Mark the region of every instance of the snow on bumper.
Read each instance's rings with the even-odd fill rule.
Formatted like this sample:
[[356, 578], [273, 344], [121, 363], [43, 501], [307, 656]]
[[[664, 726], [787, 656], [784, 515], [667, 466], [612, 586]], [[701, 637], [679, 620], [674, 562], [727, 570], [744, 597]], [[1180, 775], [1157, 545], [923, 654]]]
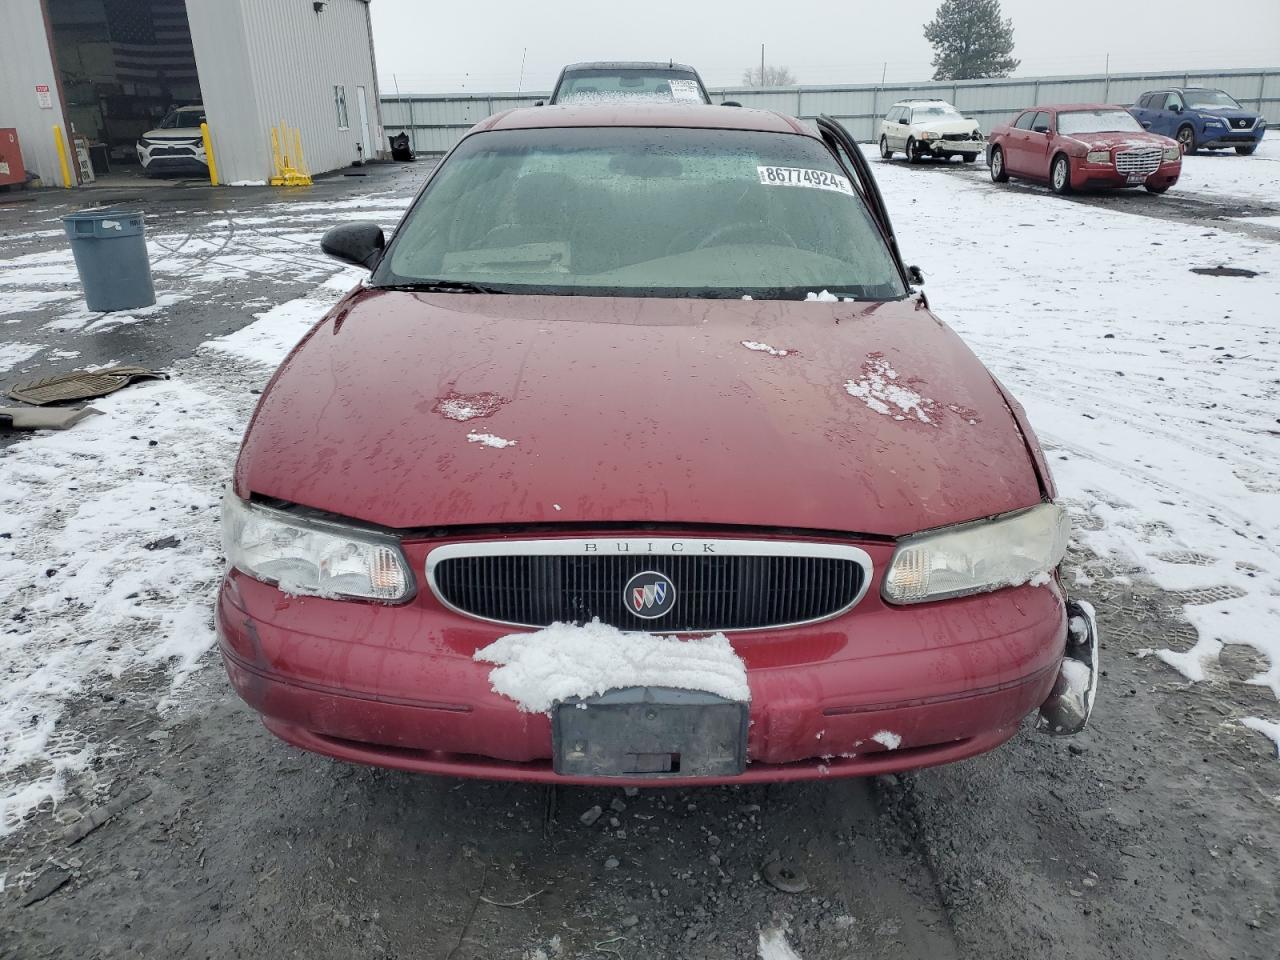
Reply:
[[[801, 627], [731, 635], [734, 647], [745, 663], [750, 691], [749, 764], [744, 774], [699, 782], [742, 782], [872, 774], [949, 762], [991, 749], [1012, 736], [1023, 719], [1043, 703], [1054, 688], [1067, 640], [1067, 618], [1060, 590], [1054, 582], [909, 608], [892, 607], [879, 600], [878, 585], [855, 610], [831, 621]], [[510, 631], [443, 609], [429, 594], [397, 607], [310, 598], [292, 598], [234, 571], [224, 580], [216, 610], [219, 641], [229, 676], [239, 694], [279, 736], [304, 748], [349, 760], [424, 772], [503, 779], [575, 782], [553, 772], [551, 719], [546, 713], [528, 713], [492, 688], [492, 665], [475, 662], [474, 653]]]

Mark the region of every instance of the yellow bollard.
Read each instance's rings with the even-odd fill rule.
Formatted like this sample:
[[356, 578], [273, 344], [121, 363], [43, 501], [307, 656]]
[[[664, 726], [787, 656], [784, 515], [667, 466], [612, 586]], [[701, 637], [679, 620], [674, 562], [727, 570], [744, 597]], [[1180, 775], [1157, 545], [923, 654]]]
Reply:
[[219, 186], [219, 181], [215, 157], [211, 140], [211, 136], [209, 127], [207, 123], [201, 123], [200, 127], [209, 170], [209, 177], [212, 186]]
[[68, 158], [68, 151], [61, 127], [54, 124], [53, 129], [64, 187], [69, 189], [73, 186]]

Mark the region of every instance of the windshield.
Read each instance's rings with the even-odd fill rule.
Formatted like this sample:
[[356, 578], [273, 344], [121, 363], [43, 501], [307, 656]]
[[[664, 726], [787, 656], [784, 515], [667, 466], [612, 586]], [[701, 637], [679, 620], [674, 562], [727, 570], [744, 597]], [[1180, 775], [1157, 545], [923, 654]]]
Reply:
[[1184, 91], [1184, 97], [1188, 108], [1211, 109], [1242, 109], [1239, 103], [1224, 91], [1205, 89], [1189, 89]]
[[172, 111], [166, 115], [159, 125], [159, 129], [191, 128], [199, 126], [205, 119], [203, 108], [181, 108]]
[[1058, 132], [1062, 135], [1069, 135], [1111, 132], [1142, 132], [1144, 128], [1128, 111], [1117, 109], [1059, 112], [1058, 117]]
[[432, 279], [474, 284], [495, 292], [575, 295], [802, 299], [821, 291], [862, 299], [889, 299], [906, 295], [897, 267], [867, 209], [824, 144], [807, 136], [728, 130], [607, 127], [495, 131], [469, 136], [443, 165], [405, 219], [373, 280], [376, 285], [405, 285]]
[[914, 107], [912, 111], [913, 120], [918, 120], [931, 118], [935, 119], [947, 117], [960, 117], [959, 112], [949, 104], [930, 104], [928, 105]]
[[708, 102], [704, 96], [695, 73], [669, 69], [621, 68], [615, 69], [593, 68], [572, 71], [565, 74], [552, 99], [552, 103], [562, 103], [624, 99], [640, 99], [687, 102]]

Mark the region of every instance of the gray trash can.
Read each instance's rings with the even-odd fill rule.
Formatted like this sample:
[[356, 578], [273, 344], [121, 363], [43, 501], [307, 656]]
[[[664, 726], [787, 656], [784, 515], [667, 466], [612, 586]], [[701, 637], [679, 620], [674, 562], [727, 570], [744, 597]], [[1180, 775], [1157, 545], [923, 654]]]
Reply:
[[143, 212], [107, 209], [76, 212], [63, 218], [64, 227], [70, 242], [88, 308], [96, 312], [108, 312], [152, 306], [156, 300], [145, 241]]

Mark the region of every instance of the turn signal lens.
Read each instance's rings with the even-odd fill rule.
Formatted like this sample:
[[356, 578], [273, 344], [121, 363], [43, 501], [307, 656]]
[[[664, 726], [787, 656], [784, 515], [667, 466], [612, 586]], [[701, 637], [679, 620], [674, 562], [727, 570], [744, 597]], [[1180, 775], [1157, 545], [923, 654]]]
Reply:
[[898, 545], [883, 584], [882, 595], [889, 603], [908, 604], [993, 591], [1001, 588], [1020, 585], [1049, 574], [1062, 560], [1071, 529], [1063, 507], [1050, 503], [987, 520], [963, 524], [906, 538]]

